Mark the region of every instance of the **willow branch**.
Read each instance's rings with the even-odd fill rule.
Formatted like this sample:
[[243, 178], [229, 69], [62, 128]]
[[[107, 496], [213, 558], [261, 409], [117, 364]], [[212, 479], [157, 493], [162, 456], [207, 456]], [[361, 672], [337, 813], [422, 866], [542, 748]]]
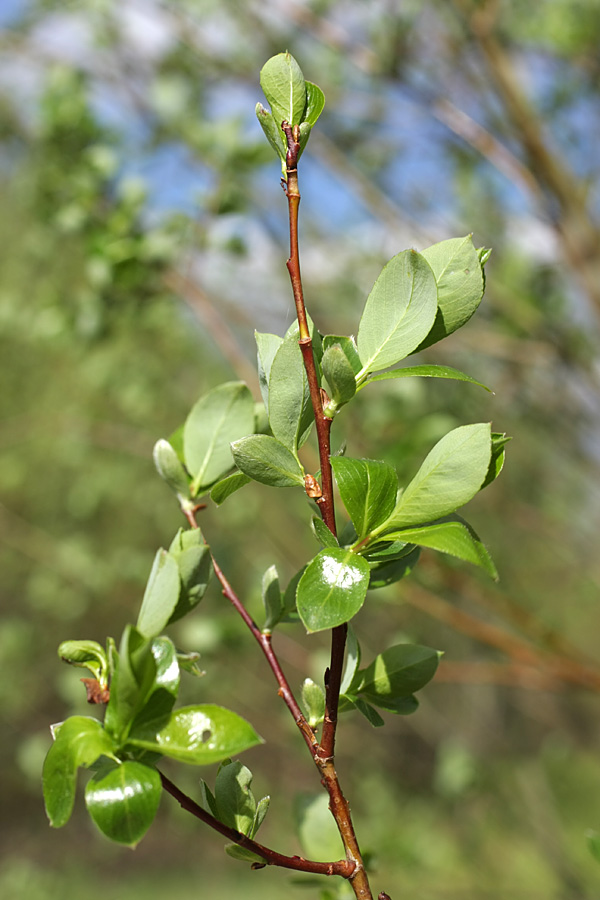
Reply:
[[[161, 772], [159, 772], [163, 788], [178, 801], [181, 807], [234, 843], [258, 855], [264, 860], [264, 864], [315, 874], [332, 875], [338, 875], [345, 878], [351, 878], [356, 865], [350, 860], [343, 860], [331, 862], [318, 862], [305, 859], [297, 856], [289, 857], [272, 850], [249, 838], [236, 830], [225, 825], [205, 810], [191, 798], [185, 794]], [[254, 864], [258, 868], [261, 864]]]

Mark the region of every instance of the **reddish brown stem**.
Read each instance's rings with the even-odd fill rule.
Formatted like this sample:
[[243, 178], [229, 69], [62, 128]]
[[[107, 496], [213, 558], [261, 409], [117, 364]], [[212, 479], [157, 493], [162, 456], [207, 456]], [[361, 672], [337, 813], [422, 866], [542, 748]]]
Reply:
[[163, 788], [177, 800], [181, 807], [234, 843], [260, 856], [266, 864], [309, 873], [328, 875], [338, 875], [345, 878], [351, 878], [355, 867], [351, 860], [343, 860], [325, 863], [308, 860], [297, 856], [289, 857], [268, 848], [220, 822], [191, 798], [185, 794], [161, 772], [159, 772]]

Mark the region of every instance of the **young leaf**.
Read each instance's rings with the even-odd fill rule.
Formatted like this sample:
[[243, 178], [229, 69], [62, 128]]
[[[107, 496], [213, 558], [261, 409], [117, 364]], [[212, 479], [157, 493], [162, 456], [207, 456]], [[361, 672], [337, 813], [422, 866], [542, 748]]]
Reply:
[[264, 405], [268, 416], [269, 402], [269, 381], [272, 363], [278, 350], [283, 342], [283, 339], [277, 335], [268, 333], [261, 333], [255, 330], [255, 338], [257, 346], [257, 357], [259, 384]]
[[235, 472], [220, 481], [212, 488], [210, 494], [211, 498], [217, 505], [221, 505], [225, 500], [239, 489], [252, 481], [250, 477], [241, 472]]
[[306, 104], [301, 125], [306, 123], [312, 128], [316, 123], [321, 114], [325, 104], [325, 96], [322, 90], [315, 84], [305, 80], [306, 98]]
[[140, 699], [138, 703], [139, 710], [131, 726], [134, 730], [147, 721], [156, 722], [160, 717], [166, 722], [170, 715], [179, 691], [180, 677], [179, 659], [175, 646], [169, 638], [162, 636], [153, 639], [150, 644], [150, 652], [155, 666], [146, 665], [144, 671], [144, 678], [140, 686]]
[[99, 721], [89, 717], [73, 716], [60, 725], [54, 727], [54, 742], [47, 754], [43, 768], [43, 789], [46, 812], [51, 825], [56, 828], [61, 827], [70, 819], [75, 797], [77, 770], [80, 766], [89, 767], [102, 756], [116, 758], [114, 743]]
[[339, 543], [337, 538], [329, 529], [320, 517], [314, 516], [311, 521], [311, 527], [318, 542], [324, 547], [339, 547]]
[[304, 487], [304, 474], [301, 465], [290, 450], [273, 437], [266, 435], [251, 435], [233, 443], [231, 449], [234, 460], [239, 469], [250, 478], [261, 483], [277, 487], [290, 487], [299, 486]]
[[95, 641], [89, 640], [69, 640], [61, 643], [58, 649], [58, 655], [64, 661], [74, 666], [87, 668], [104, 688], [108, 682], [108, 664], [107, 655], [103, 647]]
[[168, 441], [161, 439], [154, 444], [153, 454], [153, 458], [155, 466], [159, 474], [172, 490], [178, 495], [184, 497], [189, 497], [189, 484], [190, 480], [186, 471], [180, 459], [175, 450]]
[[180, 590], [180, 582], [178, 566], [174, 558], [162, 548], [157, 552], [146, 588], [136, 626], [139, 632], [146, 638], [151, 638], [160, 633], [165, 627], [173, 614], [178, 602]]
[[336, 345], [340, 346], [352, 368], [354, 375], [357, 375], [360, 371], [362, 366], [355, 342], [353, 337], [340, 336], [334, 335], [328, 335], [323, 338], [322, 344], [324, 353], [331, 347]]
[[265, 859], [252, 851], [233, 843], [225, 845], [225, 852], [232, 858], [245, 862], [265, 864]]
[[151, 641], [144, 638], [132, 625], [127, 625], [123, 631], [118, 654], [113, 663], [114, 670], [110, 687], [110, 701], [107, 707], [104, 724], [117, 743], [121, 744], [135, 717], [139, 713], [154, 682], [156, 674], [156, 665], [151, 647]]
[[267, 139], [281, 160], [282, 162], [282, 168], [285, 172], [286, 153], [287, 151], [284, 134], [279, 124], [275, 122], [273, 115], [260, 103], [256, 103], [255, 112], [258, 120]]
[[415, 251], [409, 250], [397, 255], [384, 267], [367, 299], [360, 323], [357, 338], [357, 346], [362, 365], [362, 381], [369, 372], [382, 370], [396, 364], [415, 350], [431, 329], [437, 312], [437, 288], [434, 274], [425, 259]]
[[430, 265], [434, 273], [438, 291], [438, 309], [434, 324], [429, 333], [417, 349], [421, 350], [437, 342], [455, 331], [467, 322], [480, 304], [484, 290], [484, 281], [481, 261], [478, 252], [473, 245], [471, 235], [465, 237], [445, 240], [422, 251], [422, 255]]
[[270, 802], [270, 796], [267, 795], [260, 800], [257, 805], [253, 826], [249, 834], [249, 835], [253, 839], [265, 818], [269, 808]]
[[298, 584], [296, 599], [299, 615], [308, 632], [315, 632], [336, 627], [350, 620], [363, 605], [369, 581], [370, 569], [367, 561], [348, 550], [332, 548], [321, 551], [308, 565]]
[[104, 766], [96, 772], [86, 786], [85, 795], [86, 805], [92, 819], [103, 834], [113, 841], [133, 847], [141, 840], [156, 816], [162, 791], [160, 776], [156, 769], [136, 761], [127, 760], [122, 763]]
[[356, 392], [356, 379], [352, 366], [342, 348], [339, 344], [335, 344], [325, 349], [321, 363], [323, 374], [327, 381], [330, 391], [330, 395], [334, 407], [333, 411], [348, 402]]
[[[201, 545], [188, 547], [182, 551], [177, 559], [177, 563], [181, 585], [179, 600], [169, 619], [168, 624], [175, 622], [193, 610], [203, 598], [211, 578], [213, 569], [210, 548], [203, 543]], [[199, 530], [194, 530], [202, 541], [202, 536]]]
[[492, 432], [491, 439], [492, 443], [491, 458], [489, 468], [481, 489], [485, 488], [496, 479], [502, 470], [505, 458], [505, 446], [512, 438], [503, 433]]
[[260, 73], [260, 84], [266, 98], [270, 104], [276, 125], [280, 126], [284, 120], [291, 125], [300, 124], [303, 119], [306, 103], [306, 85], [301, 69], [289, 52], [277, 54], [266, 62]]
[[295, 336], [289, 336], [281, 344], [273, 360], [270, 371], [268, 397], [269, 401], [268, 412], [271, 430], [275, 438], [296, 455], [298, 448], [308, 435], [314, 419], [307, 376], [300, 348]]
[[283, 613], [283, 598], [278, 575], [276, 567], [273, 565], [267, 569], [263, 575], [262, 582], [262, 597], [265, 610], [265, 622], [262, 631], [266, 633], [271, 631], [280, 620]]
[[487, 391], [491, 393], [491, 391], [487, 386], [458, 370], [451, 367], [438, 365], [418, 365], [420, 366], [405, 367], [387, 372], [380, 373], [368, 378], [361, 387], [372, 382], [416, 376], [419, 377], [431, 377], [449, 379], [472, 383], [483, 388]]
[[215, 800], [218, 820], [245, 835], [249, 834], [253, 826], [256, 813], [256, 802], [250, 787], [253, 777], [251, 771], [240, 762], [227, 759], [222, 762], [217, 774], [215, 785]]
[[353, 628], [349, 624], [346, 646], [346, 663], [340, 688], [341, 695], [349, 692], [354, 681], [355, 676], [359, 668], [361, 655], [360, 646]]
[[372, 569], [370, 575], [369, 589], [375, 589], [387, 586], [400, 580], [412, 572], [418, 561], [420, 556], [420, 548], [416, 547], [407, 554], [390, 562], [386, 562], [375, 565]]
[[362, 673], [362, 680], [357, 691], [368, 701], [380, 707], [390, 703], [393, 709], [396, 700], [408, 697], [425, 686], [433, 677], [438, 665], [440, 653], [430, 648], [409, 644], [401, 644], [389, 648], [377, 656], [369, 666]]
[[250, 724], [233, 712], [219, 706], [209, 704], [184, 707], [173, 712], [165, 724], [161, 718], [154, 722], [148, 721], [138, 728], [132, 730], [127, 742], [132, 746], [150, 750], [192, 765], [207, 765], [237, 754], [261, 742], [260, 738]]
[[185, 422], [183, 436], [185, 463], [193, 478], [191, 489], [192, 496], [198, 496], [233, 467], [230, 446], [231, 442], [252, 433], [254, 428], [254, 403], [251, 393], [243, 382], [230, 382], [221, 385], [201, 397], [193, 407]]
[[325, 695], [323, 689], [310, 678], [306, 678], [302, 685], [301, 694], [302, 704], [307, 716], [308, 722], [311, 728], [315, 729], [324, 720], [325, 710]]
[[360, 698], [357, 697], [353, 702], [354, 707], [366, 718], [373, 727], [381, 727], [385, 724], [384, 720], [375, 708]]
[[392, 467], [382, 461], [362, 460], [341, 456], [331, 458], [331, 463], [342, 500], [356, 531], [358, 542], [366, 537], [372, 530], [388, 519], [395, 507], [398, 484], [396, 472]]
[[467, 523], [458, 516], [454, 516], [447, 519], [418, 528], [403, 530], [386, 536], [393, 539], [409, 541], [413, 544], [428, 547], [470, 562], [486, 571], [494, 580], [498, 580], [498, 574], [492, 558], [476, 533]]
[[488, 471], [491, 453], [491, 438], [490, 425], [485, 423], [457, 427], [442, 438], [429, 453], [416, 475], [402, 494], [388, 521], [375, 530], [379, 533], [396, 531], [409, 526], [427, 523], [451, 513], [469, 501], [480, 489]]

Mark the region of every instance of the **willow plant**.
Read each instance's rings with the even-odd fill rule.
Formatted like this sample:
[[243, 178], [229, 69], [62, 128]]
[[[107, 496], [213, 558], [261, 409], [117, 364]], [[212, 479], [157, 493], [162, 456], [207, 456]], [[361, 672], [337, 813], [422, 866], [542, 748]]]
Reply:
[[[345, 879], [360, 900], [373, 897], [348, 804], [336, 772], [335, 748], [339, 712], [362, 714], [373, 727], [384, 724], [380, 710], [402, 715], [413, 713], [418, 705], [415, 695], [434, 677], [440, 655], [436, 649], [405, 643], [387, 647], [363, 667], [358, 636], [349, 624], [372, 592], [405, 578], [417, 563], [422, 546], [474, 563], [496, 578], [494, 563], [474, 529], [456, 512], [500, 474], [506, 436], [492, 432], [489, 423], [466, 424], [449, 432], [433, 447], [410, 482], [400, 487], [395, 469], [384, 460], [355, 458], [350, 438], [348, 452], [332, 455], [330, 434], [333, 423], [361, 390], [375, 390], [381, 380], [421, 377], [454, 379], [479, 385], [476, 380], [446, 365], [397, 365], [462, 327], [477, 309], [484, 292], [484, 266], [490, 251], [475, 248], [470, 236], [442, 241], [419, 252], [408, 248], [392, 258], [383, 269], [365, 303], [355, 337], [320, 333], [307, 312], [301, 280], [298, 241], [298, 162], [325, 103], [321, 89], [305, 79], [295, 59], [285, 52], [270, 59], [261, 71], [261, 85], [271, 110], [257, 104], [257, 117], [282, 166], [282, 182], [289, 210], [290, 255], [287, 264], [298, 317], [284, 336], [257, 332], [258, 376], [263, 403], [256, 405], [246, 384], [236, 381], [219, 385], [198, 400], [174, 438], [155, 444], [155, 467], [176, 496], [186, 522], [166, 549], [157, 551], [136, 623], [127, 625], [118, 645], [109, 637], [105, 648], [93, 641], [73, 640], [62, 642], [58, 653], [67, 663], [88, 668], [88, 700], [103, 710], [103, 718], [74, 716], [52, 727], [54, 741], [45, 761], [43, 783], [47, 813], [53, 827], [65, 825], [73, 809], [78, 768], [90, 770], [84, 799], [92, 820], [110, 840], [134, 846], [152, 824], [163, 789], [185, 809], [227, 839], [226, 852], [256, 869], [272, 866]], [[257, 841], [257, 832], [267, 812], [270, 798], [254, 799], [249, 768], [231, 758], [262, 741], [253, 727], [236, 713], [212, 702], [176, 707], [181, 672], [197, 673], [195, 654], [180, 652], [164, 631], [173, 623], [196, 610], [212, 578], [259, 646], [315, 768], [344, 847], [344, 858], [321, 862], [272, 849]], [[275, 565], [262, 576], [264, 617], [256, 623], [217, 562], [197, 519], [209, 499], [218, 506], [253, 480], [269, 488], [303, 491], [308, 501], [307, 522], [322, 547], [283, 589]], [[312, 633], [331, 632], [331, 657], [321, 685], [306, 679], [297, 698], [277, 658], [276, 628], [285, 621]], [[163, 756], [198, 767], [221, 763], [210, 788], [203, 780], [197, 798], [185, 795], [159, 768]], [[320, 472], [306, 471], [301, 447], [316, 432]], [[334, 482], [343, 508], [337, 528]]]

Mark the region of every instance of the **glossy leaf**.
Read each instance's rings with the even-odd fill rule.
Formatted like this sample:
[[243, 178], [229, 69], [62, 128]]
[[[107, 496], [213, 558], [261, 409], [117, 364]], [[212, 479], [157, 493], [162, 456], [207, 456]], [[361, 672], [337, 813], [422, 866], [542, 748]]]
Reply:
[[68, 640], [61, 643], [58, 649], [58, 654], [61, 659], [71, 665], [88, 669], [102, 686], [106, 686], [108, 679], [108, 664], [107, 655], [103, 647], [97, 642], [90, 640]]
[[388, 535], [390, 538], [407, 541], [445, 553], [469, 562], [485, 570], [494, 580], [498, 580], [498, 574], [490, 554], [474, 530], [463, 520], [457, 516], [447, 520], [438, 522], [419, 528], [404, 530]]
[[489, 423], [481, 423], [457, 427], [442, 438], [429, 453], [416, 475], [401, 495], [397, 505], [388, 522], [377, 530], [386, 533], [413, 525], [427, 523], [451, 513], [469, 501], [480, 490], [489, 468], [491, 453], [491, 435]]
[[305, 711], [309, 725], [314, 729], [324, 720], [325, 710], [325, 695], [323, 689], [310, 678], [306, 678], [302, 684], [301, 693], [302, 705]]
[[[348, 403], [356, 392], [356, 381], [353, 369], [342, 348], [339, 344], [334, 344], [324, 351], [321, 365], [324, 377], [326, 378], [329, 389], [329, 393], [334, 409]], [[328, 404], [324, 411], [327, 413]]]
[[268, 416], [269, 402], [269, 381], [272, 364], [278, 350], [283, 342], [283, 338], [277, 335], [255, 331], [255, 338], [257, 346], [257, 357], [259, 384], [264, 405]]
[[77, 769], [81, 766], [88, 767], [95, 763], [101, 756], [114, 757], [115, 747], [113, 742], [98, 720], [89, 717], [73, 716], [53, 729], [54, 741], [46, 756], [43, 768], [43, 789], [46, 812], [52, 827], [62, 827], [70, 818], [74, 803], [76, 788]]
[[494, 481], [499, 475], [503, 469], [505, 458], [505, 450], [506, 444], [512, 439], [503, 433], [492, 432], [491, 439], [492, 443], [491, 458], [487, 474], [482, 485], [482, 489], [486, 487]]
[[146, 722], [142, 727], [132, 730], [128, 741], [132, 746], [150, 750], [193, 765], [205, 765], [221, 761], [261, 742], [260, 738], [250, 724], [235, 713], [219, 706], [208, 704], [184, 707], [173, 712], [164, 725], [161, 718], [155, 722]]
[[228, 497], [244, 486], [252, 481], [250, 477], [241, 472], [235, 472], [220, 481], [212, 488], [210, 494], [211, 498], [217, 505], [221, 505]]
[[420, 548], [415, 546], [409, 553], [389, 562], [384, 562], [376, 565], [371, 569], [369, 587], [371, 589], [381, 588], [397, 582], [411, 573], [418, 562], [420, 555]]
[[361, 654], [360, 645], [357, 639], [354, 629], [349, 624], [346, 645], [346, 661], [340, 688], [341, 695], [347, 693], [353, 684], [360, 665]]
[[141, 727], [146, 722], [151, 720], [154, 724], [160, 717], [166, 722], [170, 715], [179, 691], [180, 679], [179, 658], [175, 647], [171, 640], [164, 636], [153, 638], [150, 645], [150, 651], [154, 665], [145, 665], [145, 677], [140, 687], [140, 699], [138, 705], [139, 710], [131, 726], [134, 729]]
[[431, 329], [437, 312], [437, 288], [435, 278], [429, 265], [423, 257], [415, 251], [409, 250], [397, 255], [384, 267], [367, 300], [360, 323], [357, 338], [357, 346], [362, 365], [363, 375], [393, 366], [414, 351]]
[[185, 463], [193, 478], [191, 490], [192, 496], [197, 496], [225, 474], [233, 465], [230, 447], [231, 442], [252, 433], [254, 428], [254, 403], [251, 393], [243, 382], [228, 382], [217, 387], [199, 399], [192, 409], [185, 422], [183, 436]]
[[190, 480], [184, 466], [172, 445], [167, 440], [161, 439], [154, 444], [153, 454], [153, 458], [155, 466], [159, 474], [171, 489], [180, 496], [186, 497], [189, 496], [189, 486]]
[[325, 104], [325, 96], [322, 90], [315, 84], [305, 80], [306, 98], [306, 103], [302, 121], [313, 127], [316, 123], [322, 112]]
[[417, 349], [420, 350], [433, 344], [455, 331], [467, 322], [480, 304], [484, 290], [484, 281], [481, 262], [478, 252], [473, 245], [471, 235], [465, 237], [445, 240], [422, 251], [422, 255], [432, 268], [436, 279], [438, 294], [438, 311], [432, 329]]
[[308, 632], [315, 632], [335, 627], [350, 620], [363, 605], [368, 586], [370, 571], [368, 563], [361, 557], [348, 550], [329, 548], [321, 551], [308, 565], [298, 584], [296, 600], [299, 615]]
[[344, 851], [335, 821], [329, 810], [329, 799], [326, 793], [315, 795], [301, 795], [296, 798], [294, 805], [294, 811], [297, 831], [304, 856], [318, 861], [330, 861], [344, 858]]
[[262, 103], [257, 103], [255, 109], [256, 116], [260, 124], [267, 139], [279, 157], [282, 163], [282, 169], [285, 170], [285, 164], [287, 147], [285, 141], [285, 136], [281, 128], [280, 123], [276, 123], [272, 113], [263, 107]]
[[180, 591], [180, 581], [178, 565], [174, 558], [164, 549], [160, 549], [156, 555], [146, 588], [136, 626], [139, 632], [146, 638], [150, 638], [162, 632], [173, 614], [178, 602]]
[[314, 516], [311, 521], [311, 526], [314, 534], [321, 546], [326, 547], [339, 547], [339, 543], [337, 538], [329, 529], [320, 517]]
[[243, 473], [254, 480], [275, 487], [290, 487], [299, 486], [304, 487], [304, 475], [302, 467], [292, 452], [273, 437], [266, 435], [250, 435], [232, 444], [232, 453], [236, 464]]
[[136, 761], [126, 760], [120, 764], [103, 767], [95, 773], [86, 786], [85, 797], [86, 805], [92, 819], [103, 834], [113, 841], [133, 847], [140, 841], [152, 823], [158, 810], [162, 790], [160, 776], [156, 769]]
[[105, 726], [118, 743], [121, 743], [135, 717], [140, 711], [154, 682], [156, 671], [156, 665], [151, 647], [151, 641], [144, 638], [132, 625], [127, 625], [123, 632], [110, 686], [110, 701], [107, 707], [105, 718]]
[[305, 81], [298, 63], [290, 53], [286, 52], [276, 55], [267, 61], [260, 72], [260, 84], [266, 98], [270, 105], [276, 125], [280, 125], [285, 120], [291, 125], [299, 124], [303, 119], [306, 102], [306, 90]]
[[223, 823], [245, 835], [249, 835], [253, 827], [256, 813], [256, 802], [251, 789], [253, 776], [251, 771], [239, 761], [228, 760], [223, 761], [219, 768], [215, 783], [215, 801], [218, 819]]
[[377, 374], [369, 378], [363, 385], [373, 382], [409, 377], [429, 377], [456, 380], [471, 383], [481, 387], [491, 393], [490, 389], [485, 385], [462, 372], [449, 366], [433, 365], [421, 365], [417, 366], [405, 367]]
[[273, 565], [267, 569], [263, 575], [262, 582], [262, 597], [265, 610], [265, 622], [263, 628], [263, 632], [270, 632], [281, 619], [283, 612], [283, 598], [279, 578], [276, 567]]
[[362, 680], [358, 689], [361, 696], [375, 705], [393, 704], [399, 698], [405, 698], [424, 687], [433, 677], [437, 669], [440, 653], [430, 648], [411, 644], [400, 644], [389, 648], [378, 655], [362, 674]]
[[302, 444], [314, 420], [307, 375], [299, 345], [295, 336], [289, 336], [281, 344], [272, 362], [269, 378], [269, 398], [268, 413], [270, 426], [273, 436], [296, 455], [298, 447]]
[[331, 463], [341, 497], [356, 531], [358, 541], [362, 540], [374, 529], [389, 518], [396, 504], [396, 497], [398, 489], [398, 482], [395, 470], [383, 461], [356, 459], [343, 456], [331, 457]]

